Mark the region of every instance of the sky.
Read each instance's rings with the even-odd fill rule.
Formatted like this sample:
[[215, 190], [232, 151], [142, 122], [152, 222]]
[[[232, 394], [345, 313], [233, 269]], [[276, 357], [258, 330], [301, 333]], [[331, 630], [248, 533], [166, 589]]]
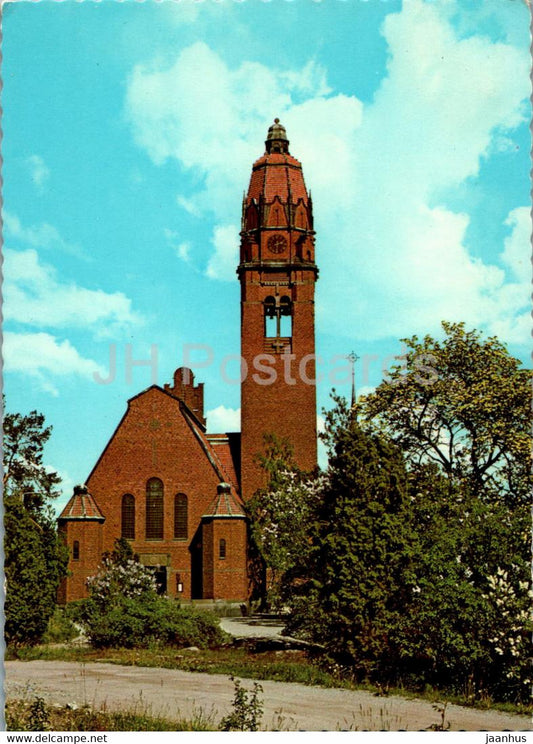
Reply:
[[204, 384], [208, 431], [240, 430], [238, 363], [240, 348], [239, 284], [236, 277], [242, 196], [248, 185], [252, 163], [263, 154], [267, 128], [277, 116], [286, 128], [292, 154], [302, 162], [307, 187], [312, 191], [317, 237], [316, 348], [324, 378], [317, 386], [318, 413], [331, 406], [331, 388], [349, 397], [350, 383], [344, 355], [357, 352], [356, 383], [359, 393], [371, 391], [402, 349], [400, 338], [441, 334], [441, 320], [460, 321], [506, 343], [511, 353], [527, 363], [530, 349], [529, 13], [524, 0], [254, 0], [55, 3], [10, 2], [3, 5], [3, 364], [7, 411], [41, 411], [53, 429], [43, 460], [64, 479], [60, 509], [76, 484], [84, 482], [125, 411], [127, 400], [152, 384], [170, 382], [175, 368], [187, 363]]

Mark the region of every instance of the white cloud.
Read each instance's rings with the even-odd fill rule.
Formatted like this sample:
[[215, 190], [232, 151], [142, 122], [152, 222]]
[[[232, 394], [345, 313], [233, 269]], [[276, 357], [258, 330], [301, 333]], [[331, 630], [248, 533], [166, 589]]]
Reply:
[[39, 191], [42, 191], [45, 183], [51, 174], [42, 157], [38, 155], [30, 155], [25, 161], [30, 171], [31, 179]]
[[180, 241], [178, 232], [168, 229], [164, 229], [164, 234], [168, 243], [172, 248], [178, 258], [186, 263], [190, 264], [192, 259], [191, 254], [192, 244], [188, 241]]
[[54, 268], [40, 262], [38, 254], [34, 249], [15, 251], [8, 249], [4, 253], [4, 312], [6, 320], [13, 321], [36, 327], [54, 327], [58, 328], [75, 327], [89, 328], [101, 335], [112, 334], [125, 327], [139, 323], [141, 319], [131, 310], [131, 301], [123, 294], [119, 292], [110, 294], [100, 290], [94, 290], [59, 281]]
[[502, 259], [504, 263], [509, 269], [514, 278], [529, 286], [531, 279], [531, 239], [532, 227], [531, 216], [529, 207], [518, 207], [510, 212], [504, 223], [512, 228], [510, 235], [504, 240], [504, 250], [502, 254]]
[[[328, 460], [327, 449], [325, 443], [319, 437], [317, 448], [317, 459], [319, 467], [323, 470], [327, 469], [328, 464]], [[325, 432], [325, 419], [323, 415], [319, 414], [317, 416], [317, 432], [321, 433]]]
[[188, 198], [180, 194], [176, 198], [178, 205], [180, 206], [187, 212], [193, 216], [198, 217], [201, 215], [201, 211], [198, 206], [194, 198]]
[[[507, 282], [504, 270], [470, 256], [464, 241], [470, 215], [453, 212], [438, 202], [439, 195], [478, 175], [481, 159], [490, 155], [527, 116], [529, 58], [525, 50], [472, 33], [460, 38], [450, 23], [449, 6], [412, 0], [400, 12], [388, 14], [382, 28], [388, 47], [388, 70], [371, 103], [364, 106], [355, 97], [329, 94], [324, 72], [311, 62], [300, 70], [275, 70], [250, 61], [233, 70], [203, 42], [182, 50], [172, 67], [135, 67], [128, 84], [127, 107], [135, 138], [157, 164], [173, 157], [202, 184], [194, 197], [195, 209], [212, 213], [218, 223], [213, 236], [214, 251], [207, 269], [208, 277], [234, 279], [238, 231], [230, 225], [249, 177], [250, 165], [262, 152], [257, 139], [272, 117], [279, 116], [287, 128], [293, 154], [303, 161], [307, 184], [313, 189], [317, 236], [317, 259], [321, 269], [318, 300], [319, 321], [337, 333], [352, 324], [359, 339], [374, 339], [437, 330], [442, 319], [466, 321], [468, 325], [501, 329], [503, 341], [519, 337], [524, 328], [522, 284]], [[504, 263], [512, 260], [514, 242], [502, 248]]]
[[176, 253], [179, 258], [183, 261], [187, 263], [191, 261], [190, 251], [192, 246], [190, 242], [180, 242], [175, 248]]
[[50, 248], [57, 249], [65, 253], [79, 257], [88, 260], [88, 256], [79, 245], [66, 241], [55, 227], [47, 223], [43, 223], [36, 226], [27, 227], [22, 225], [18, 217], [6, 211], [2, 211], [2, 215], [4, 238], [5, 242], [9, 245], [13, 242], [21, 242], [39, 248]]
[[212, 433], [223, 432], [229, 432], [240, 431], [241, 425], [241, 408], [233, 409], [221, 405], [216, 408], [206, 412], [207, 426], [207, 430]]
[[214, 247], [214, 251], [208, 263], [206, 273], [209, 278], [223, 280], [231, 281], [235, 279], [235, 273], [238, 262], [239, 254], [239, 230], [237, 226], [233, 225], [228, 225], [224, 226], [219, 226], [215, 228], [212, 242]]
[[105, 378], [106, 372], [102, 367], [92, 360], [81, 356], [68, 340], [60, 341], [52, 335], [43, 332], [33, 333], [16, 333], [5, 331], [3, 338], [3, 348], [4, 370], [8, 372], [22, 373], [30, 376], [36, 380], [45, 391], [57, 396], [60, 392], [50, 378], [57, 376], [62, 377], [75, 375], [92, 380], [95, 371]]

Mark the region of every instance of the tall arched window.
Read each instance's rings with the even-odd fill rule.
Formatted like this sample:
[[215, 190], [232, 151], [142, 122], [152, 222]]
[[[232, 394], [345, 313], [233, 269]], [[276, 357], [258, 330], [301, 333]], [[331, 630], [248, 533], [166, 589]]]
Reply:
[[275, 338], [277, 334], [276, 309], [276, 299], [272, 296], [267, 296], [264, 302], [264, 308], [265, 328], [264, 335], [268, 338]]
[[284, 337], [292, 337], [292, 304], [290, 298], [287, 296], [281, 296], [279, 304], [279, 313], [280, 317], [279, 324], [279, 336]]
[[178, 493], [175, 497], [174, 502], [174, 538], [179, 539], [187, 539], [188, 535], [188, 500], [186, 495], [182, 493]]
[[121, 537], [127, 539], [135, 539], [135, 499], [133, 495], [129, 494], [125, 494], [122, 498], [121, 519]]
[[152, 478], [147, 481], [146, 500], [146, 539], [163, 539], [163, 482], [158, 478]]
[[219, 542], [219, 558], [221, 559], [225, 559], [226, 557], [226, 541], [223, 537]]
[[73, 543], [73, 560], [79, 560], [80, 556], [80, 546], [79, 541], [75, 540]]

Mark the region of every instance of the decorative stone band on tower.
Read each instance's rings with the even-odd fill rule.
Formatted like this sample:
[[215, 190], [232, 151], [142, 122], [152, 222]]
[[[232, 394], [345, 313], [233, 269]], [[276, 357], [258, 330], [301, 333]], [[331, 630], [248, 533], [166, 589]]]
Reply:
[[286, 131], [277, 118], [268, 131], [264, 155], [254, 163], [248, 191], [243, 200], [240, 255], [240, 263], [237, 271], [241, 285], [241, 352], [248, 372], [242, 384], [241, 491], [244, 499], [250, 498], [256, 489], [267, 484], [256, 457], [264, 451], [264, 436], [271, 434], [290, 440], [296, 461], [302, 469], [312, 470], [316, 465], [316, 402], [314, 322], [314, 287], [318, 276], [315, 255], [312, 202], [305, 185], [301, 163], [290, 154]]

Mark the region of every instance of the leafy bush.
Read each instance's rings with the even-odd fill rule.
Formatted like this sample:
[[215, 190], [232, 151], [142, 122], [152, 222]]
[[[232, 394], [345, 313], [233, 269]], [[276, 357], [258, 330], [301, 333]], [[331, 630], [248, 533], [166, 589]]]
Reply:
[[43, 638], [43, 643], [58, 643], [67, 642], [75, 638], [79, 635], [79, 631], [69, 617], [65, 609], [66, 608], [56, 607], [53, 615], [49, 618], [48, 626]]
[[177, 647], [197, 646], [201, 648], [212, 648], [222, 645], [227, 638], [219, 626], [219, 621], [214, 614], [181, 607], [172, 600], [155, 595], [135, 598], [118, 595], [109, 605], [102, 606], [90, 600], [87, 605], [84, 625], [91, 644], [96, 648], [117, 647], [131, 648], [136, 647], [145, 648], [155, 644], [170, 645]]

